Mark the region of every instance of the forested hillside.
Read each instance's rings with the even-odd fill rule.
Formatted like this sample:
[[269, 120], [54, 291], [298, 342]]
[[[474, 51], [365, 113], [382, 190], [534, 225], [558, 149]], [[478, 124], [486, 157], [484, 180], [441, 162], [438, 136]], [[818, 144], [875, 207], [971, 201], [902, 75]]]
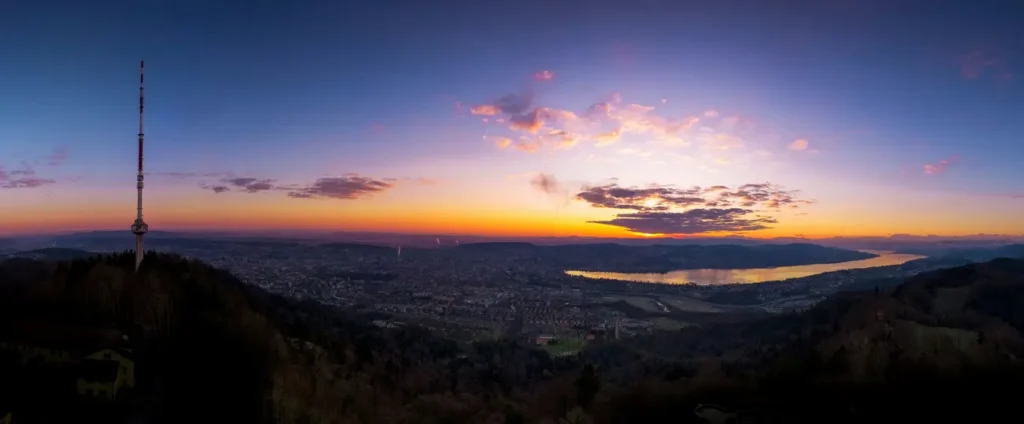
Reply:
[[[1024, 292], [1024, 261], [999, 260], [922, 275], [890, 292], [848, 293], [822, 303], [808, 312], [761, 320], [689, 329], [595, 346], [576, 358], [556, 360], [541, 351], [504, 341], [461, 346], [417, 328], [379, 329], [358, 316], [310, 302], [295, 302], [243, 285], [227, 273], [176, 256], [149, 253], [139, 274], [132, 273], [133, 256], [125, 254], [54, 263], [17, 259], [0, 263], [0, 324], [44, 320], [123, 329], [135, 339], [139, 398], [153, 397], [143, 412], [151, 422], [415, 423], [563, 423], [704, 422], [692, 412], [698, 403], [716, 403], [751, 422], [858, 422], [901, 415], [924, 421], [958, 412], [978, 417], [1015, 413], [1012, 403], [998, 403], [992, 397], [1024, 382], [1021, 368]], [[24, 399], [18, 402], [39, 402], [54, 410], [53, 399]]]

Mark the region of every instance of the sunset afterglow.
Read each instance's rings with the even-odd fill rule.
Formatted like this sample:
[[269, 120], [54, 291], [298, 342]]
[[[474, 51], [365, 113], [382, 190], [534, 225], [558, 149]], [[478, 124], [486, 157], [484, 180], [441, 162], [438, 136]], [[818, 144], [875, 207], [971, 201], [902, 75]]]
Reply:
[[[146, 220], [152, 229], [318, 229], [515, 236], [683, 237], [743, 235], [748, 237], [1024, 234], [1022, 172], [1024, 94], [1018, 76], [1024, 69], [1021, 27], [994, 16], [983, 26], [944, 21], [922, 9], [914, 22], [897, 19], [896, 7], [857, 8], [856, 2], [822, 2], [795, 14], [775, 14], [770, 7], [735, 10], [664, 2], [662, 14], [645, 14], [642, 26], [623, 1], [515, 10], [484, 4], [445, 11], [394, 9], [372, 2], [299, 8], [286, 2], [267, 2], [242, 15], [210, 5], [207, 19], [179, 23], [151, 6], [99, 11], [84, 3], [41, 22], [1, 16], [3, 28], [17, 28], [21, 36], [0, 38], [5, 58], [0, 74], [5, 90], [0, 102], [0, 234], [128, 228], [134, 218], [138, 61], [146, 59]], [[473, 20], [489, 7], [493, 13], [522, 14], [522, 26]], [[65, 42], [50, 45], [55, 33]]]

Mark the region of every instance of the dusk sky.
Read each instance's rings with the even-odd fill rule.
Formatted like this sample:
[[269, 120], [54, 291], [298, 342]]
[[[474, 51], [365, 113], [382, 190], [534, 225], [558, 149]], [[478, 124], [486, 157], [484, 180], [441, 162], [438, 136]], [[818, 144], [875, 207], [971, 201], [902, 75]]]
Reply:
[[1024, 234], [1024, 4], [1018, 1], [776, 1], [596, 0], [460, 1], [216, 1], [18, 1], [0, 5], [0, 234], [128, 228], [134, 219], [139, 60], [145, 59], [145, 216], [151, 231], [189, 229], [312, 229], [496, 235], [587, 236], [808, 236]]

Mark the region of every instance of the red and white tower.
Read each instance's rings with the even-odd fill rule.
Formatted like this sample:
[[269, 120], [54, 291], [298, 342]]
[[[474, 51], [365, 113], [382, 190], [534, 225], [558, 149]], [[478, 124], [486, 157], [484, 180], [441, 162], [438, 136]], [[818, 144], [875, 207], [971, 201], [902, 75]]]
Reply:
[[131, 231], [135, 236], [136, 240], [135, 251], [135, 269], [137, 273], [143, 259], [143, 238], [148, 230], [148, 226], [143, 219], [143, 191], [144, 185], [143, 162], [143, 147], [144, 139], [143, 120], [144, 98], [144, 61], [140, 61], [139, 118], [138, 151], [137, 190], [137, 215], [135, 220], [131, 227]]

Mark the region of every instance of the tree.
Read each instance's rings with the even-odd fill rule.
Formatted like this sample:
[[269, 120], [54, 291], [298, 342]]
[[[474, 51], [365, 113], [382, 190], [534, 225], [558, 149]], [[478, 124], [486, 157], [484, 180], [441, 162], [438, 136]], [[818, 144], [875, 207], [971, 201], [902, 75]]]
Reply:
[[577, 403], [581, 406], [585, 408], [590, 405], [600, 388], [600, 382], [591, 364], [586, 364], [583, 368], [575, 382], [577, 394]]

